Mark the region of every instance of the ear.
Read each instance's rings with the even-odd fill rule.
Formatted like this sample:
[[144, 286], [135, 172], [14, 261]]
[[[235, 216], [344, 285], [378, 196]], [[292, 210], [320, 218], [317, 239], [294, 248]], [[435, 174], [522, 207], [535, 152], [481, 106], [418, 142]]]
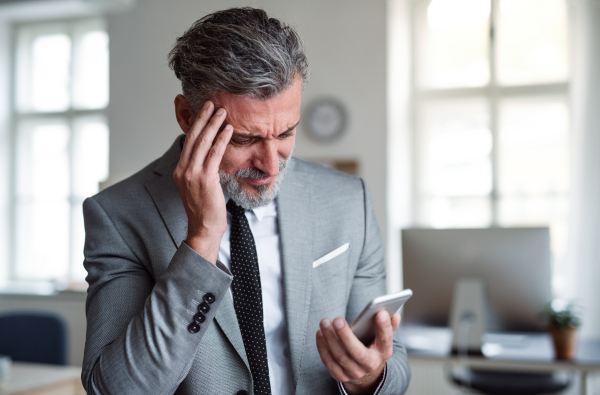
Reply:
[[176, 118], [179, 125], [183, 132], [187, 134], [191, 128], [195, 120], [195, 116], [192, 110], [187, 103], [183, 95], [179, 94], [176, 97], [174, 101]]

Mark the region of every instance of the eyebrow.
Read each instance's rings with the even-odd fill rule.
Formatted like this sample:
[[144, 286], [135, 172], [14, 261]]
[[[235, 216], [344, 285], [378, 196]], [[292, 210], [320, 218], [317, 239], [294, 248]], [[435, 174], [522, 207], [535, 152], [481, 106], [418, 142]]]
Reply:
[[[262, 137], [250, 134], [240, 133], [236, 133], [234, 130], [233, 136], [239, 137], [254, 138], [258, 139], [262, 139]], [[281, 135], [289, 132], [293, 130], [297, 127], [300, 122], [301, 121], [299, 121], [294, 124], [294, 125], [290, 127], [286, 130], [280, 133], [275, 137], [277, 137]]]

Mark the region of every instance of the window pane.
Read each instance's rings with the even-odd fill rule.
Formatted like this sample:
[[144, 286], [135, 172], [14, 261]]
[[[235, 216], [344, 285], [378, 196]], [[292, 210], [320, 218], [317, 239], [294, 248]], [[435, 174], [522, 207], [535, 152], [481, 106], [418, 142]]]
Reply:
[[88, 109], [103, 108], [107, 106], [109, 98], [109, 75], [108, 71], [109, 65], [108, 36], [101, 21], [97, 20], [83, 21], [75, 25], [74, 32], [74, 54], [73, 77], [73, 104], [75, 108]]
[[499, 223], [503, 226], [550, 226], [552, 234], [552, 251], [559, 264], [566, 248], [567, 238], [569, 174], [569, 126], [567, 97], [555, 97], [507, 99], [500, 102], [499, 171]]
[[49, 120], [25, 121], [20, 124], [18, 130], [18, 165], [17, 190], [19, 199], [68, 199], [70, 192], [69, 146], [70, 142], [70, 132], [66, 120], [55, 119]]
[[57, 199], [26, 201], [18, 203], [16, 212], [17, 226], [16, 275], [17, 279], [45, 279], [66, 278], [68, 274], [69, 254], [69, 214], [70, 206], [68, 200]]
[[508, 196], [500, 200], [501, 225], [506, 226], [546, 226], [554, 224], [566, 223], [568, 212], [568, 198], [565, 193], [560, 195], [540, 196]]
[[419, 178], [421, 194], [427, 196], [486, 196], [491, 192], [492, 184], [491, 160], [492, 138], [489, 126], [489, 118], [485, 100], [449, 100], [424, 103], [422, 112], [419, 118], [421, 132], [418, 137], [420, 165]]
[[82, 208], [82, 204], [84, 199], [98, 192], [99, 182], [104, 181], [108, 176], [108, 152], [109, 138], [108, 129], [104, 117], [97, 116], [76, 118], [73, 123], [73, 186], [73, 200], [71, 210], [72, 241], [70, 258], [71, 262], [70, 276], [72, 281], [82, 282], [87, 274], [83, 266], [83, 248], [85, 236]]
[[69, 255], [70, 187], [70, 170], [69, 166], [70, 132], [66, 120], [56, 119], [44, 119], [33, 121], [24, 121], [19, 125], [17, 138], [18, 154], [16, 212], [16, 274], [19, 279], [50, 279], [64, 277], [68, 274]]
[[[84, 233], [81, 205], [85, 198], [98, 192], [98, 184], [108, 177], [108, 130], [106, 120], [100, 111], [79, 111], [104, 109], [109, 101], [109, 62], [108, 39], [103, 18], [90, 18], [63, 22], [17, 24], [15, 88], [17, 116], [15, 140], [16, 151], [14, 216], [15, 226], [12, 244], [14, 248], [14, 276], [22, 280], [40, 279], [83, 280], [85, 272], [82, 266]], [[55, 112], [51, 115], [33, 114], [36, 112]]]
[[567, 30], [567, 12], [565, 0], [499, 0], [499, 11], [497, 35], [498, 41], [497, 72], [499, 83], [506, 85], [566, 81], [568, 75]]
[[109, 135], [105, 119], [102, 117], [84, 117], [76, 119], [73, 123], [74, 128], [73, 147], [73, 156], [74, 160], [73, 173], [73, 187], [74, 195], [79, 198], [83, 198], [91, 196], [98, 192], [98, 188], [99, 182], [104, 181], [108, 177]]
[[431, 226], [435, 228], [442, 228], [455, 227], [459, 228], [472, 227], [486, 227], [490, 225], [491, 220], [490, 200], [486, 197], [460, 198], [436, 197], [438, 198], [424, 199], [421, 203], [419, 216], [421, 225]]
[[566, 193], [569, 187], [569, 160], [568, 105], [565, 97], [545, 97], [543, 98], [529, 98], [507, 99], [500, 102], [499, 169], [499, 189], [502, 196], [550, 196]]
[[489, 24], [491, 4], [489, 0], [432, 0], [425, 11], [424, 7], [428, 3], [422, 2], [417, 7], [419, 16], [417, 25], [419, 29], [418, 36], [422, 38], [417, 48], [419, 55], [419, 81], [422, 86], [433, 88], [465, 87], [480, 86], [487, 84], [489, 80]]
[[62, 111], [67, 110], [70, 104], [70, 79], [71, 41], [65, 25], [59, 24], [27, 26], [21, 28], [19, 32], [18, 49], [18, 77], [17, 81], [18, 107], [20, 111]]

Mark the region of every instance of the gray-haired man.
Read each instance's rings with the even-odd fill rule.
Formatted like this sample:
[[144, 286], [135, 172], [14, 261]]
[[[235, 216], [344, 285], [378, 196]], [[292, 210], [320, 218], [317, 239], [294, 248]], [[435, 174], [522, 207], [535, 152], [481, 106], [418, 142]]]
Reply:
[[323, 394], [337, 392], [356, 394], [397, 394], [405, 392], [410, 377], [405, 351], [394, 332], [401, 318], [382, 312], [377, 317], [377, 337], [367, 348], [353, 335], [345, 318], [352, 321], [371, 298], [385, 293], [382, 243], [365, 182], [291, 157], [300, 110], [302, 90], [308, 66], [298, 35], [291, 29], [257, 9], [243, 8], [218, 12], [200, 19], [179, 39], [170, 54], [170, 64], [181, 81], [183, 93], [175, 98], [176, 118], [186, 137], [179, 137], [165, 155], [135, 175], [89, 199], [84, 204], [86, 227], [85, 264], [90, 285], [87, 304], [88, 330], [82, 380], [89, 394]]

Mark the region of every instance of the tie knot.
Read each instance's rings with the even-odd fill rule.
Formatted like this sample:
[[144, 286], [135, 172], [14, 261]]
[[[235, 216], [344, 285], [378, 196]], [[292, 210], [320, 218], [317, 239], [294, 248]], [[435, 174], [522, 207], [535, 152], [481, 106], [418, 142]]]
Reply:
[[245, 216], [245, 209], [239, 206], [230, 198], [226, 206], [228, 211], [235, 217], [244, 216]]

